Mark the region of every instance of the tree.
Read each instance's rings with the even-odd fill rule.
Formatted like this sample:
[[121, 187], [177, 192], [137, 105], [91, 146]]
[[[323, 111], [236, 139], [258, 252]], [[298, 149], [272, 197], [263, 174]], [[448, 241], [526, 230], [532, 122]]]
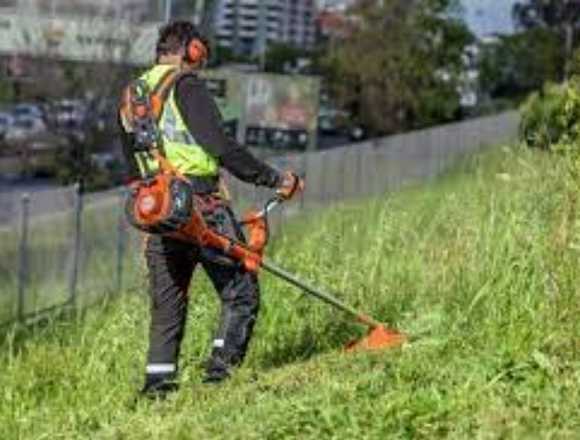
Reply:
[[545, 81], [558, 81], [563, 75], [563, 54], [559, 40], [555, 34], [547, 29], [537, 28], [521, 33], [500, 37], [497, 42], [483, 46], [480, 65], [480, 81], [483, 92], [493, 99], [500, 99], [519, 100], [533, 91], [541, 89]]
[[540, 27], [548, 29], [557, 34], [563, 43], [564, 57], [566, 61], [566, 76], [570, 73], [571, 62], [574, 48], [578, 41], [578, 29], [580, 25], [580, 0], [524, 0], [516, 2], [513, 8], [513, 16], [516, 23], [519, 27], [526, 30]]
[[461, 106], [458, 87], [464, 68], [464, 48], [474, 40], [464, 23], [451, 14], [458, 5], [454, 0], [396, 0], [381, 2], [367, 0], [358, 2], [353, 11], [358, 28], [349, 38], [337, 44], [332, 44], [324, 64], [331, 79], [330, 84], [341, 104], [372, 132], [376, 134], [391, 133], [402, 129], [422, 126], [453, 119]]
[[303, 58], [310, 58], [310, 53], [306, 50], [282, 43], [272, 44], [269, 46], [266, 54], [265, 71], [276, 73], [285, 73], [292, 64], [295, 64], [298, 59]]

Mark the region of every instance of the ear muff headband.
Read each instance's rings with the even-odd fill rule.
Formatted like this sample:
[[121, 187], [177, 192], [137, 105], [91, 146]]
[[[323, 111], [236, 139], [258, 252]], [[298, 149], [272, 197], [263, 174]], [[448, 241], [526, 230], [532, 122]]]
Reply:
[[194, 38], [189, 43], [187, 46], [186, 51], [187, 60], [192, 63], [197, 63], [204, 60], [208, 58], [208, 51], [205, 45], [200, 39]]

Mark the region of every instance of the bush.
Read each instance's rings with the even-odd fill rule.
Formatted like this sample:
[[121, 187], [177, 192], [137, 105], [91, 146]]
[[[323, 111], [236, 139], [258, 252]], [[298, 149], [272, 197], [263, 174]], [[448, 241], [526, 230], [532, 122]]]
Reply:
[[542, 91], [532, 94], [523, 105], [521, 111], [522, 119], [520, 127], [520, 136], [523, 142], [532, 147], [552, 150], [564, 146], [576, 146], [580, 140], [580, 77], [576, 77], [563, 85], [547, 84]]

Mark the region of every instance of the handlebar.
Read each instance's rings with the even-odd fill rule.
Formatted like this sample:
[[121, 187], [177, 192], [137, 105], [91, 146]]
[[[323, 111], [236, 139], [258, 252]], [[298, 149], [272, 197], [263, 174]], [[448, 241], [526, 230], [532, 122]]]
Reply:
[[283, 203], [284, 200], [279, 197], [274, 197], [270, 199], [269, 199], [264, 206], [264, 208], [256, 215], [259, 217], [266, 217], [270, 212], [271, 211], [278, 206]]
[[260, 211], [252, 213], [249, 219], [245, 219], [239, 222], [243, 225], [248, 224], [258, 219], [264, 219], [268, 224], [268, 214], [275, 208], [284, 202], [284, 199], [277, 197], [273, 197], [266, 202], [263, 209]]

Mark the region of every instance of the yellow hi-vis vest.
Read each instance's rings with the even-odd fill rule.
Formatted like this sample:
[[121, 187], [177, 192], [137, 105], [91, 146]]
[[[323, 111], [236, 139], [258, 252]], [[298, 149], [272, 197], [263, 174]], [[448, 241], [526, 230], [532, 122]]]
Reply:
[[[201, 147], [190, 132], [185, 123], [176, 104], [175, 97], [175, 84], [173, 84], [163, 108], [158, 124], [163, 140], [163, 147], [166, 159], [182, 174], [203, 177], [219, 176], [219, 166], [218, 161]], [[140, 79], [145, 81], [152, 91], [157, 86], [171, 70], [177, 69], [172, 65], [157, 65], [140, 76]], [[146, 169], [154, 171], [158, 170], [159, 166], [157, 162], [148, 157], [147, 153], [136, 153], [137, 162], [142, 172]]]

